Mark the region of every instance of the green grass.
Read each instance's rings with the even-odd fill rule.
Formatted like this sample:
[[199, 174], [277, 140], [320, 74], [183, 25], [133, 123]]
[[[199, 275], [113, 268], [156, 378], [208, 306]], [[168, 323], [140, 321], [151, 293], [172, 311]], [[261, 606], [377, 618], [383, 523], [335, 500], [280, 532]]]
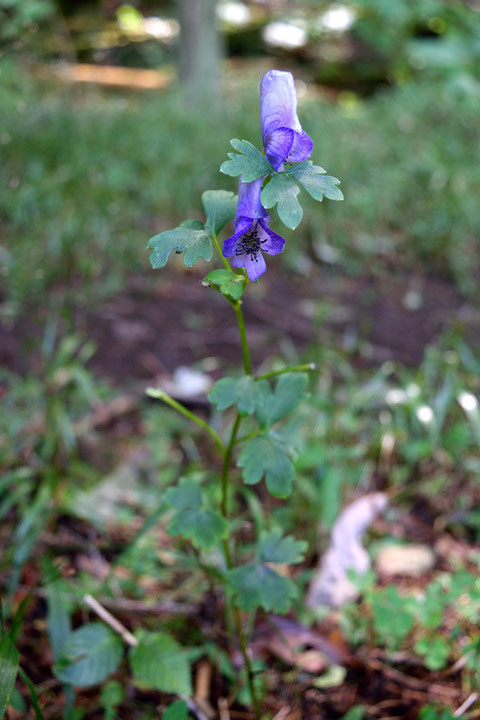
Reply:
[[[174, 92], [156, 95], [121, 94], [51, 85], [39, 87], [20, 70], [4, 61], [0, 78], [2, 116], [0, 180], [4, 189], [0, 198], [0, 272], [5, 276], [8, 299], [15, 304], [43, 295], [52, 285], [67, 287], [86, 297], [120, 287], [127, 271], [145, 268], [148, 256], [145, 247], [149, 236], [188, 216], [200, 216], [200, 193], [209, 188], [235, 189], [235, 181], [220, 174], [217, 168], [226, 157], [229, 139], [235, 135], [259, 143], [257, 87], [248, 87], [236, 94], [230, 92], [222, 113], [183, 107]], [[409, 85], [362, 102], [346, 95], [337, 105], [318, 100], [306, 100], [301, 107], [302, 123], [315, 140], [315, 161], [341, 179], [346, 202], [317, 205], [305, 198], [306, 216], [291, 246], [298, 249], [312, 241], [318, 247], [332, 246], [339, 263], [349, 272], [362, 272], [373, 266], [382, 269], [385, 261], [412, 272], [438, 270], [452, 277], [464, 293], [473, 292], [479, 267], [479, 243], [476, 230], [480, 225], [480, 177], [472, 155], [480, 136], [473, 99], [448, 86]], [[296, 264], [291, 247], [288, 263]], [[277, 231], [282, 227], [274, 217]]]

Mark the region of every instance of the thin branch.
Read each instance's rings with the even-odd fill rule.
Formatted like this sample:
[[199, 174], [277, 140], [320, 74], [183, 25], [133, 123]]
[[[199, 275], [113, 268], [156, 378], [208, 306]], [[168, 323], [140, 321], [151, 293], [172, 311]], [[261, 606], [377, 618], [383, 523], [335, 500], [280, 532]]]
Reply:
[[129, 631], [125, 626], [121, 623], [94, 598], [89, 594], [85, 594], [83, 597], [84, 602], [108, 625], [121, 636], [125, 643], [132, 647], [138, 646], [138, 640]]

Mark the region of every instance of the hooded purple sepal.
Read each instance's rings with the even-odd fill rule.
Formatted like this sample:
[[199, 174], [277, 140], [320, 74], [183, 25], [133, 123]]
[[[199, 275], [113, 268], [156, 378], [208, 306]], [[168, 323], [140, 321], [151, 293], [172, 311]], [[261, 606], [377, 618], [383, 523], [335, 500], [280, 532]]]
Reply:
[[313, 149], [313, 143], [310, 137], [302, 130], [297, 113], [297, 98], [292, 73], [275, 70], [271, 70], [263, 76], [260, 91], [260, 109], [263, 144], [267, 158], [277, 172], [284, 162], [300, 162], [311, 157]]
[[257, 180], [250, 183], [242, 183], [240, 177], [239, 186], [239, 198], [237, 212], [234, 222], [235, 234], [223, 242], [223, 253], [225, 257], [233, 257], [232, 263], [233, 267], [245, 267], [248, 276], [251, 281], [257, 280], [266, 270], [266, 265], [262, 252], [274, 255], [281, 253], [285, 244], [285, 240], [270, 229], [268, 225], [270, 218], [269, 214], [261, 204], [260, 198], [262, 179]]

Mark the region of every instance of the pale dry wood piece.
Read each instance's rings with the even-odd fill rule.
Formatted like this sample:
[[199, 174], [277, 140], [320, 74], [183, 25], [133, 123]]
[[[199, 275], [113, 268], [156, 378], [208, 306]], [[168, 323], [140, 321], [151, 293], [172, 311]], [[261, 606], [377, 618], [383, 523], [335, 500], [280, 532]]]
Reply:
[[479, 697], [479, 693], [471, 693], [458, 709], [453, 713], [453, 717], [460, 717], [476, 702]]
[[199, 661], [196, 673], [195, 680], [195, 689], [194, 696], [195, 700], [204, 700], [209, 698], [210, 694], [212, 671], [212, 666], [210, 661], [206, 659]]
[[122, 638], [129, 646], [134, 647], [138, 646], [138, 641], [128, 630], [125, 626], [121, 623], [94, 598], [89, 593], [83, 596], [84, 602], [110, 627], [122, 637]]
[[228, 703], [227, 699], [221, 696], [218, 700], [219, 720], [231, 720], [229, 712]]
[[290, 713], [290, 707], [286, 706], [285, 706], [276, 714], [272, 720], [286, 720]]
[[160, 90], [168, 88], [171, 84], [173, 77], [173, 72], [129, 68], [114, 66], [104, 66], [84, 63], [78, 64], [63, 63], [55, 66], [42, 65], [36, 66], [36, 72], [41, 75], [55, 75], [62, 80], [73, 83], [86, 83], [109, 86], [144, 90]]

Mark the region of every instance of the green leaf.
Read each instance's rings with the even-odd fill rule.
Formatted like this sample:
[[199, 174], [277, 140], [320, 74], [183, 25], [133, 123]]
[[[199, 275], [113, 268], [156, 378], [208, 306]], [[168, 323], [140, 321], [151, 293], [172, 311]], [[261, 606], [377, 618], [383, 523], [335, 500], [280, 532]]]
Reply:
[[218, 235], [225, 225], [235, 217], [237, 206], [238, 197], [231, 192], [222, 190], [210, 190], [202, 193], [202, 202], [206, 217], [205, 231], [210, 235]]
[[443, 669], [446, 665], [451, 651], [451, 646], [442, 636], [432, 637], [428, 636], [422, 638], [416, 642], [414, 649], [416, 653], [424, 657], [425, 666], [430, 670], [434, 671]]
[[235, 177], [242, 175], [242, 182], [250, 182], [264, 176], [274, 172], [273, 168], [266, 158], [253, 144], [246, 140], [240, 140], [235, 138], [231, 140], [231, 144], [238, 153], [228, 153], [229, 160], [223, 162], [220, 168], [221, 172], [230, 176]]
[[34, 711], [36, 720], [44, 720], [44, 717], [42, 713], [39, 705], [38, 698], [35, 688], [32, 682], [28, 676], [23, 669], [19, 666], [19, 674], [22, 679], [26, 685], [29, 691], [31, 700], [32, 707]]
[[0, 640], [0, 719], [3, 718], [9, 703], [11, 694], [14, 688], [19, 666], [19, 652], [15, 647], [7, 633], [3, 629]]
[[258, 483], [264, 475], [269, 492], [275, 497], [284, 498], [290, 494], [292, 484], [295, 474], [293, 466], [279, 440], [273, 436], [264, 434], [256, 437], [247, 442], [244, 449], [238, 459], [238, 466], [243, 468], [243, 478], [245, 483], [251, 485]]
[[163, 633], [142, 633], [139, 637], [139, 645], [130, 650], [130, 663], [135, 682], [139, 687], [147, 689], [156, 689], [168, 693], [191, 696], [192, 692], [190, 666], [185, 652], [171, 636]]
[[59, 660], [62, 649], [71, 632], [70, 609], [70, 603], [66, 599], [67, 589], [63, 579], [57, 579], [47, 584], [45, 588], [47, 603], [47, 618], [48, 630], [52, 652], [55, 661]]
[[307, 543], [303, 541], [299, 541], [291, 536], [282, 537], [282, 533], [279, 528], [275, 528], [266, 534], [262, 536], [259, 545], [259, 556], [262, 562], [275, 563], [283, 563], [294, 564], [302, 561], [304, 553], [307, 548]]
[[244, 280], [243, 276], [225, 269], [215, 269], [207, 274], [204, 282], [202, 283], [206, 286], [209, 285], [213, 285], [219, 289], [222, 294], [231, 298], [236, 301], [242, 296], [244, 288]]
[[175, 513], [168, 526], [168, 533], [173, 536], [180, 536], [190, 540], [194, 545], [200, 549], [208, 549], [226, 537], [228, 532], [228, 526], [224, 518], [220, 515], [209, 510], [203, 509], [189, 509]]
[[257, 395], [258, 385], [251, 376], [245, 376], [240, 378], [227, 377], [220, 380], [214, 385], [208, 396], [209, 401], [216, 406], [219, 411], [223, 411], [233, 405], [236, 405], [238, 410], [241, 415], [251, 415], [255, 410], [257, 402]]
[[330, 199], [339, 201], [344, 199], [343, 192], [337, 187], [341, 181], [332, 176], [325, 175], [325, 170], [309, 161], [304, 161], [293, 167], [286, 170], [286, 174], [302, 184], [307, 191], [315, 200], [322, 201], [324, 196]]
[[227, 574], [227, 581], [229, 589], [235, 596], [240, 607], [246, 611], [253, 610], [260, 607], [267, 611], [282, 613], [287, 613], [293, 600], [297, 595], [296, 585], [290, 580], [281, 576], [269, 567], [259, 562], [252, 562], [230, 570]]
[[165, 711], [162, 716], [162, 720], [187, 720], [188, 714], [188, 707], [184, 700], [173, 702]]
[[280, 376], [277, 382], [273, 394], [267, 380], [258, 381], [256, 413], [257, 418], [262, 427], [268, 427], [277, 422], [295, 409], [307, 396], [305, 392], [308, 382], [308, 376], [304, 373], [293, 373]]
[[171, 487], [167, 489], [164, 495], [164, 501], [168, 506], [178, 510], [197, 507], [201, 505], [203, 501], [201, 487], [197, 482], [191, 478], [182, 478], [176, 487]]
[[[165, 266], [172, 251], [176, 253], [183, 253], [183, 260], [186, 267], [192, 267], [201, 259], [208, 261], [212, 260], [213, 250], [211, 241], [204, 229], [194, 229], [185, 225], [161, 233], [151, 238], [147, 247], [153, 249], [149, 259], [154, 270]], [[198, 221], [187, 221], [196, 223]]]
[[271, 208], [277, 205], [277, 211], [280, 219], [289, 229], [295, 229], [301, 221], [303, 216], [303, 210], [297, 199], [300, 189], [298, 186], [288, 174], [282, 172], [273, 176], [262, 191], [261, 196], [262, 205], [266, 208]]
[[395, 586], [388, 586], [374, 594], [372, 598], [372, 605], [374, 625], [375, 630], [383, 641], [390, 647], [397, 647], [400, 642], [408, 635], [414, 624], [414, 614], [404, 598], [400, 594]]
[[108, 676], [116, 670], [122, 658], [123, 648], [120, 638], [108, 627], [100, 623], [91, 623], [81, 627], [70, 634], [62, 648], [60, 658], [54, 669], [55, 675], [62, 681], [76, 686], [83, 687], [99, 684], [105, 680]]
[[181, 536], [189, 540], [200, 549], [208, 549], [227, 536], [228, 530], [228, 524], [221, 515], [203, 507], [203, 494], [198, 484], [190, 478], [183, 478], [177, 487], [168, 489], [164, 497], [165, 503], [176, 510], [172, 517], [168, 526], [168, 533], [173, 536]]

